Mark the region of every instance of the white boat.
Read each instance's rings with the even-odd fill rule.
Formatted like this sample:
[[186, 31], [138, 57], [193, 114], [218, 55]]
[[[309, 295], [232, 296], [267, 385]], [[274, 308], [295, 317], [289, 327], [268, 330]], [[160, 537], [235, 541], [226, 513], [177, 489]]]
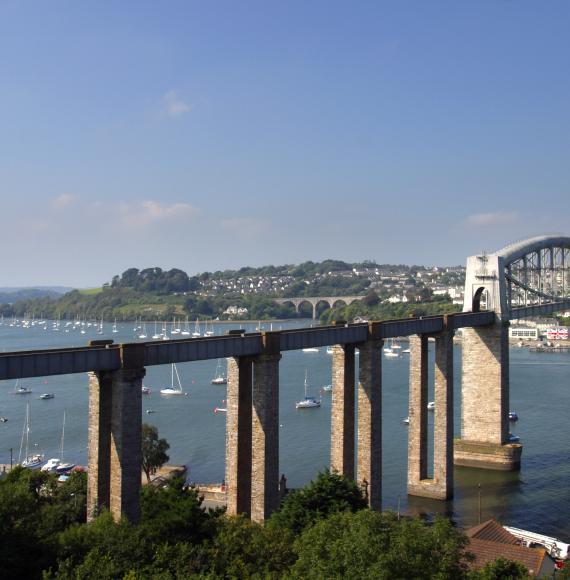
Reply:
[[[44, 458], [43, 454], [37, 453], [33, 454], [29, 454], [29, 435], [31, 430], [30, 423], [29, 401], [26, 404], [26, 412], [19, 454], [19, 463], [26, 468], [37, 468], [44, 462]], [[22, 451], [24, 451], [24, 459], [22, 460]]]
[[333, 346], [329, 345], [328, 347], [327, 345], [326, 352], [327, 354], [332, 355], [333, 353]]
[[503, 526], [504, 529], [521, 540], [522, 546], [531, 547], [543, 546], [552, 558], [559, 560], [566, 560], [570, 558], [570, 544], [561, 541], [556, 538], [537, 533], [508, 526]]
[[410, 354], [411, 351], [410, 348], [406, 348], [401, 351], [403, 355], [404, 354]]
[[190, 331], [188, 317], [186, 317], [186, 322], [185, 320], [184, 328], [181, 332], [182, 335], [188, 336], [192, 333]]
[[435, 410], [435, 401], [430, 401], [429, 403], [428, 401], [427, 408], [430, 412], [431, 411]]
[[399, 352], [395, 352], [390, 348], [384, 348], [384, 356], [389, 357], [399, 357]]
[[60, 464], [61, 462], [59, 458], [51, 458], [41, 467], [41, 471], [48, 472], [55, 472], [57, 468]]
[[208, 320], [210, 321], [206, 320], [204, 336], [212, 336], [214, 335], [214, 331], [212, 319]]
[[408, 415], [407, 417], [406, 417], [402, 419], [402, 423], [406, 425], [409, 425], [410, 419]]
[[178, 396], [182, 395], [187, 396], [187, 393], [183, 391], [178, 371], [176, 365], [172, 362], [171, 369], [171, 386], [163, 388], [159, 391], [163, 395], [174, 396]]
[[215, 407], [214, 409], [214, 413], [216, 414], [221, 413], [227, 413], [227, 408], [223, 407]]
[[192, 333], [192, 337], [200, 337], [201, 335], [200, 323], [198, 318], [197, 317], [195, 324], [195, 328], [193, 332]]
[[308, 348], [303, 348], [302, 351], [308, 353], [317, 353], [319, 352], [319, 348], [315, 347], [306, 347]]
[[40, 466], [44, 461], [44, 454], [36, 454], [28, 455], [21, 463], [22, 467], [28, 468], [30, 469], [34, 469]]
[[66, 416], [64, 411], [63, 417], [62, 430], [61, 442], [60, 447], [60, 461], [56, 468], [56, 472], [62, 474], [68, 472], [75, 467], [75, 463], [64, 462], [64, 447], [65, 425], [65, 420]]
[[304, 387], [305, 395], [304, 399], [300, 401], [295, 404], [296, 409], [317, 408], [321, 406], [321, 402], [313, 396], [308, 396], [308, 388], [307, 371], [305, 371], [305, 376]]
[[211, 384], [216, 385], [223, 385], [227, 384], [227, 378], [223, 372], [221, 359], [218, 359], [216, 369], [215, 375], [211, 381]]
[[147, 334], [146, 325], [147, 324], [143, 323], [141, 332], [138, 336], [139, 339], [143, 339], [147, 338]]
[[393, 341], [395, 340], [391, 338], [390, 345], [388, 346], [383, 348], [384, 355], [387, 357], [398, 357], [400, 353], [401, 346]]
[[44, 394], [40, 395], [40, 399], [45, 400], [49, 399], [53, 399], [55, 396], [55, 394], [53, 393], [42, 393]]
[[23, 395], [32, 393], [32, 389], [27, 387], [21, 386], [19, 384], [19, 379], [17, 379], [16, 382], [14, 389], [14, 394]]
[[141, 387], [141, 391], [143, 395], [150, 395], [151, 393], [151, 388], [143, 385]]
[[324, 385], [321, 389], [321, 391], [326, 392], [332, 392], [333, 388], [333, 385], [331, 384], [327, 384], [329, 385]]
[[115, 317], [114, 323], [112, 329], [112, 333], [117, 333], [118, 331], [116, 319]]
[[162, 338], [162, 334], [158, 333], [157, 326], [158, 323], [155, 319], [154, 328], [154, 334], [152, 335], [152, 339], [157, 340]]
[[514, 422], [518, 421], [518, 415], [516, 411], [512, 410], [513, 411], [509, 411], [508, 416], [508, 420], [512, 422]]

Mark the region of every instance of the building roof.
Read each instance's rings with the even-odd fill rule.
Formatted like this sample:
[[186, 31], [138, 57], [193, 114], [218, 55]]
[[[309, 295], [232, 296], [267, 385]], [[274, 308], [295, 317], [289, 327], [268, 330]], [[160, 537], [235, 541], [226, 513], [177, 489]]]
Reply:
[[546, 552], [545, 548], [529, 548], [521, 546], [508, 544], [503, 544], [499, 542], [483, 540], [472, 538], [467, 549], [475, 556], [475, 561], [470, 565], [474, 568], [480, 568], [500, 557], [519, 562], [525, 566], [531, 575], [538, 575], [540, 571], [545, 558]]
[[485, 540], [497, 542], [504, 544], [516, 545], [520, 543], [517, 537], [506, 530], [493, 518], [482, 523], [467, 530], [466, 534], [469, 538], [473, 538], [481, 540]]
[[480, 568], [500, 557], [519, 562], [525, 566], [531, 575], [539, 575], [547, 553], [545, 548], [530, 548], [521, 546], [519, 539], [506, 530], [496, 521], [491, 519], [465, 531], [469, 541], [468, 551], [475, 555], [475, 560], [470, 564], [474, 568]]

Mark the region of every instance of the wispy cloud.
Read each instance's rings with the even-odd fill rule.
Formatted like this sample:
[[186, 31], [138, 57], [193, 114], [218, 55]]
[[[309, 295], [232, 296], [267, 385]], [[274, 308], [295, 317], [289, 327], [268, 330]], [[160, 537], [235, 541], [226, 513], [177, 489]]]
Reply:
[[194, 217], [198, 212], [197, 208], [190, 204], [181, 202], [169, 204], [150, 200], [134, 203], [121, 203], [119, 206], [119, 214], [121, 224], [126, 227], [136, 229], [144, 228], [152, 224], [176, 221], [180, 221]]
[[73, 204], [78, 200], [78, 196], [70, 194], [63, 194], [51, 199], [50, 204], [53, 208], [58, 209], [64, 208], [69, 206]]
[[187, 113], [191, 110], [191, 106], [180, 97], [176, 91], [171, 90], [164, 95], [162, 99], [164, 112], [171, 118], [177, 118]]
[[269, 230], [270, 226], [269, 221], [248, 217], [234, 217], [221, 220], [221, 227], [225, 230], [233, 233], [242, 237], [252, 238], [264, 233]]
[[470, 227], [475, 228], [482, 228], [512, 223], [516, 222], [518, 220], [519, 216], [518, 212], [514, 211], [512, 212], [493, 212], [472, 214], [465, 219], [465, 224]]

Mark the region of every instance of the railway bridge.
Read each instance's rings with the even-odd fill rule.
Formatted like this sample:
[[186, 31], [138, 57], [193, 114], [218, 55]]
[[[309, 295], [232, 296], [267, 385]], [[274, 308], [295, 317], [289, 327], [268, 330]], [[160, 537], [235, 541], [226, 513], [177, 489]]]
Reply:
[[[444, 500], [453, 496], [453, 462], [495, 469], [516, 469], [520, 464], [522, 445], [508, 442], [508, 323], [511, 318], [548, 313], [570, 307], [569, 290], [570, 238], [549, 236], [524, 241], [497, 252], [468, 258], [464, 313], [359, 324], [338, 323], [332, 326], [254, 333], [235, 330], [224, 336], [114, 345], [112, 341], [93, 341], [86, 347], [0, 353], [0, 380], [86, 372], [89, 376], [88, 449], [88, 519], [92, 519], [105, 505], [117, 519], [124, 516], [135, 523], [140, 518], [142, 382], [147, 366], [221, 358], [228, 358], [226, 449], [226, 479], [228, 514], [244, 513], [256, 521], [264, 521], [279, 505], [279, 362], [283, 351], [333, 345], [332, 367], [333, 383], [330, 468], [356, 480], [366, 491], [370, 508], [381, 510], [382, 464], [382, 347], [385, 339], [410, 336], [409, 421], [407, 493]], [[453, 423], [453, 335], [458, 329], [463, 332], [462, 437], [454, 442]], [[428, 478], [427, 408], [429, 339], [435, 340], [435, 392], [433, 476]], [[359, 381], [355, 386], [356, 353], [358, 349]]]

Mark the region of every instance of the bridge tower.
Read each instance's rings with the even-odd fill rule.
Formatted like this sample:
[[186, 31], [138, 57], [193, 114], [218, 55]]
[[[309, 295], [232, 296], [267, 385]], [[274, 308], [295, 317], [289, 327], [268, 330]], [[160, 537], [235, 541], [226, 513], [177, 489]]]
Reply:
[[483, 307], [496, 313], [496, 323], [490, 327], [464, 328], [462, 346], [461, 439], [456, 441], [454, 453], [454, 464], [500, 470], [517, 470], [520, 466], [522, 445], [509, 443], [509, 344], [508, 337], [509, 315], [506, 303], [506, 288], [503, 257], [497, 255], [483, 254], [467, 258], [464, 311], [478, 311]]
[[454, 464], [501, 470], [517, 470], [520, 466], [522, 445], [509, 442], [509, 345], [508, 328], [511, 320], [533, 316], [542, 316], [570, 307], [570, 238], [559, 236], [539, 236], [510, 245], [492, 254], [482, 254], [469, 257], [467, 261], [464, 307], [464, 312], [476, 312], [482, 309], [496, 312], [495, 324], [489, 327], [463, 328], [462, 358], [461, 438], [455, 442]]

